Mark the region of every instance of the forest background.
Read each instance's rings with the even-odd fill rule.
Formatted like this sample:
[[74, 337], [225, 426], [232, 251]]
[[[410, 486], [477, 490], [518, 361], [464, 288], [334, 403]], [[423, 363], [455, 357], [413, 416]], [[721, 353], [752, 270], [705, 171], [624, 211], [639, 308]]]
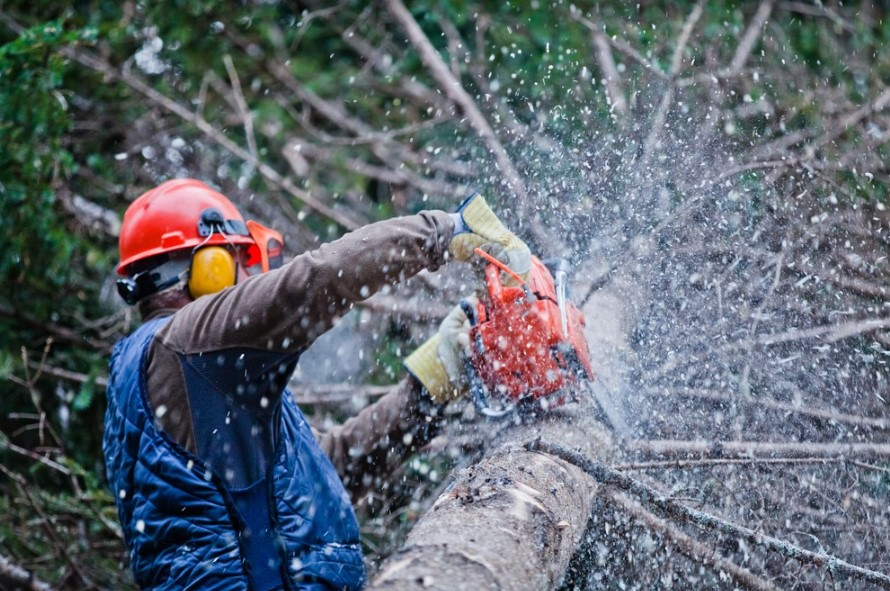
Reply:
[[[369, 222], [430, 208], [451, 209], [477, 188], [537, 253], [573, 261], [576, 299], [584, 306], [602, 289], [616, 286], [630, 312], [620, 328], [626, 343], [613, 351], [626, 431], [628, 459], [694, 457], [701, 463], [639, 466], [654, 483], [737, 521], [877, 571], [890, 572], [890, 535], [888, 239], [890, 24], [884, 2], [759, 2], [373, 1], [77, 1], [0, 1], [0, 492], [0, 588], [132, 589], [113, 500], [105, 485], [100, 450], [107, 358], [113, 343], [138, 321], [114, 293], [114, 272], [120, 216], [131, 200], [163, 179], [200, 177], [231, 197], [247, 215], [282, 230], [291, 256]], [[297, 397], [316, 421], [340, 420], [401, 377], [400, 358], [424, 338], [467, 285], [446, 272], [372, 299], [362, 307], [330, 350], [349, 351], [329, 372], [299, 372]], [[606, 563], [620, 565], [629, 588], [670, 587], [670, 573], [723, 584], [726, 568], [690, 551], [676, 559], [679, 538], [608, 502], [602, 510], [628, 534], [606, 542], [593, 536], [579, 557], [591, 567], [567, 586], [607, 588], [621, 577], [590, 574]], [[391, 553], [459, 459], [434, 448], [408, 464], [392, 499], [362, 507], [363, 535], [371, 567]], [[719, 548], [779, 587], [846, 584], [818, 569], [759, 554], [740, 541]], [[751, 444], [736, 464], [712, 456]], [[608, 320], [585, 308], [591, 326]]]

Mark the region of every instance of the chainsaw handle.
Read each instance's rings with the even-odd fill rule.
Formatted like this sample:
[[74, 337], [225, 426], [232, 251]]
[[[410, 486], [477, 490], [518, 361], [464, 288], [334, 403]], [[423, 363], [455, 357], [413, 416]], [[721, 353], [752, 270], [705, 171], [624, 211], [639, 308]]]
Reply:
[[[474, 249], [475, 254], [485, 259], [489, 263], [488, 268], [492, 265], [496, 266], [502, 271], [509, 275], [521, 285], [525, 285], [526, 281], [518, 274], [503, 262], [485, 251], [480, 246]], [[500, 283], [499, 278], [498, 281]]]
[[484, 274], [489, 295], [493, 304], [498, 305], [503, 304], [503, 285], [500, 276], [500, 271], [502, 271], [514, 279], [522, 289], [528, 301], [533, 302], [535, 297], [528, 283], [518, 274], [511, 269], [504, 263], [478, 247], [473, 251], [488, 262], [485, 268]]
[[[477, 412], [490, 419], [499, 420], [513, 413], [515, 409], [515, 405], [506, 405], [499, 409], [494, 409], [490, 406], [483, 382], [472, 361], [472, 354], [464, 354], [463, 362], [468, 381], [469, 394]], [[472, 327], [478, 325], [478, 311], [470, 300], [462, 298], [459, 305], [466, 315]], [[477, 332], [475, 342], [471, 342], [471, 346], [476, 348], [480, 355], [484, 349], [481, 338]]]
[[498, 304], [502, 303], [503, 295], [503, 287], [500, 278], [500, 269], [493, 264], [486, 265], [484, 273], [488, 292], [492, 302]]

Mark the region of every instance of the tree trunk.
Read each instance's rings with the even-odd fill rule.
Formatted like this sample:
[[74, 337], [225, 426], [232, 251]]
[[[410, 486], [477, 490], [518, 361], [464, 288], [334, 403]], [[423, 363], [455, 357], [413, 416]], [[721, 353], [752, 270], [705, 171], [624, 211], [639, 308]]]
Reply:
[[579, 402], [550, 412], [546, 417], [523, 424], [482, 424], [480, 428], [491, 428], [490, 446], [480, 461], [458, 472], [453, 483], [435, 502], [410, 533], [402, 549], [387, 560], [373, 579], [370, 589], [429, 589], [455, 590], [508, 589], [515, 590], [556, 588], [563, 579], [570, 560], [585, 532], [591, 513], [596, 483], [576, 466], [549, 455], [526, 450], [524, 444], [537, 438], [552, 441], [607, 462], [612, 455], [613, 446], [609, 432], [597, 417], [597, 408], [587, 392], [582, 392]]

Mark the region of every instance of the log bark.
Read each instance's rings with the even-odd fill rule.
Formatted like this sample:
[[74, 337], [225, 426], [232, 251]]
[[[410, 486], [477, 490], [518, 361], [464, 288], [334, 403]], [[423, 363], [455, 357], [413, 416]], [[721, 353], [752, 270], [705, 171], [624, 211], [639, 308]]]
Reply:
[[497, 589], [523, 590], [556, 588], [564, 578], [569, 562], [585, 532], [591, 513], [597, 484], [576, 466], [549, 455], [527, 450], [524, 444], [533, 439], [555, 440], [585, 455], [608, 461], [613, 454], [613, 443], [609, 432], [597, 416], [597, 408], [589, 394], [584, 392], [578, 402], [553, 410], [545, 416], [519, 424], [478, 423], [478, 428], [489, 430], [491, 444], [481, 460], [457, 473], [453, 483], [435, 502], [410, 533], [402, 549], [387, 560], [373, 578], [369, 589], [468, 590]]

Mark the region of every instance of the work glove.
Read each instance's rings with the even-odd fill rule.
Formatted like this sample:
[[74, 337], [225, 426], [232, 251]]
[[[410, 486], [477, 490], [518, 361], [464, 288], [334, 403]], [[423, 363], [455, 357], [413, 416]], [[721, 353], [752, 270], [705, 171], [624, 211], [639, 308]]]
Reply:
[[[458, 261], [470, 261], [475, 256], [474, 252], [477, 246], [502, 262], [525, 281], [528, 279], [531, 262], [531, 254], [527, 245], [503, 225], [479, 193], [474, 193], [463, 202], [456, 212], [461, 223], [456, 225], [456, 232], [449, 245], [449, 252]], [[505, 284], [515, 284], [515, 280], [505, 275]]]
[[[408, 371], [421, 382], [435, 402], [441, 404], [463, 397], [468, 392], [468, 380], [465, 369], [464, 360], [469, 353], [469, 340], [470, 322], [463, 308], [459, 305], [454, 307], [442, 321], [436, 333], [405, 359], [404, 364]], [[473, 296], [466, 301], [475, 308], [478, 300]]]

